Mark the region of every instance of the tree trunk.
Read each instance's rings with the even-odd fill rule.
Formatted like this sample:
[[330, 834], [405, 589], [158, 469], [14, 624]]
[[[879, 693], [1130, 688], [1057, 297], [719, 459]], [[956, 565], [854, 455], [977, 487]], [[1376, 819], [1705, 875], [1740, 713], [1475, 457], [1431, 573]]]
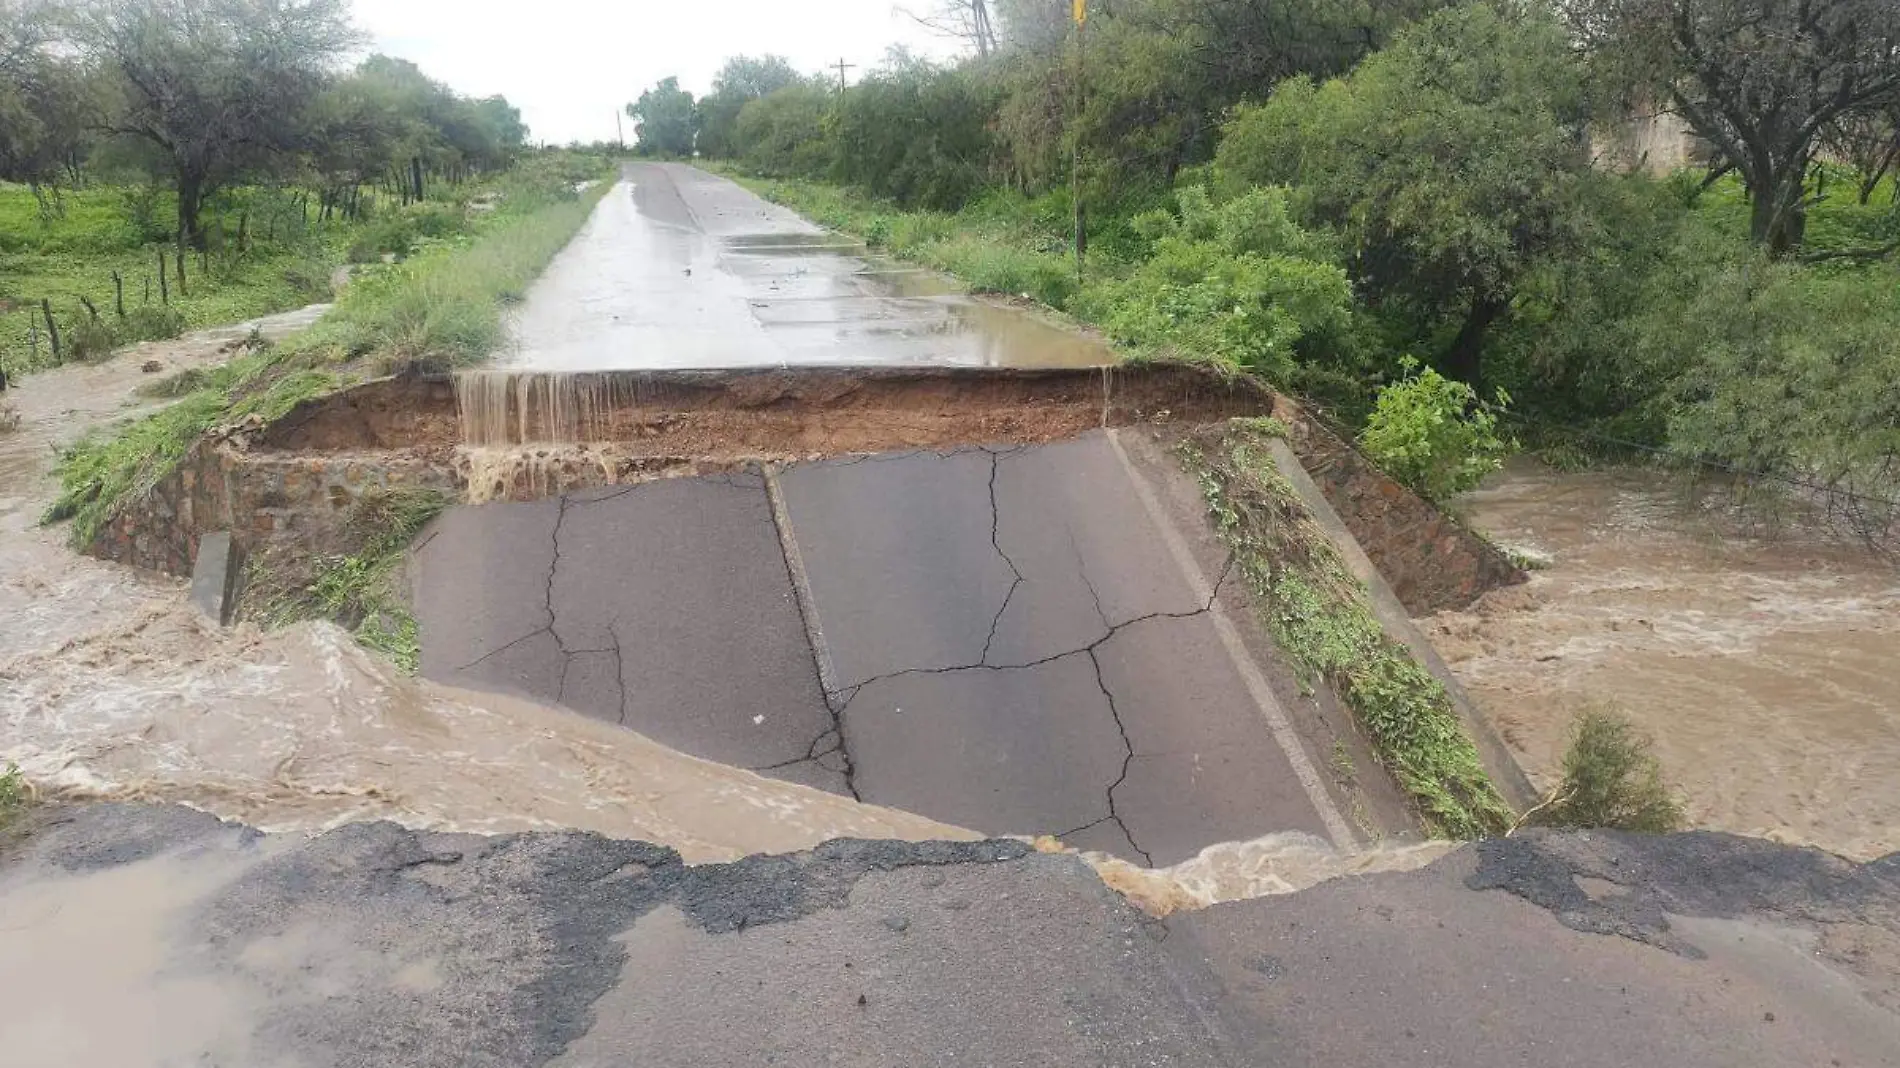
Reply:
[[1772, 258], [1778, 259], [1802, 243], [1805, 227], [1805, 211], [1802, 205], [1805, 184], [1802, 179], [1805, 169], [1798, 169], [1770, 179], [1758, 177], [1748, 182], [1751, 205], [1751, 240], [1766, 248]]
[[189, 247], [203, 249], [203, 235], [200, 231], [200, 217], [204, 199], [203, 176], [182, 169], [178, 175], [178, 246], [180, 250]]
[[1445, 354], [1443, 361], [1444, 374], [1468, 383], [1475, 391], [1482, 393], [1482, 349], [1488, 329], [1508, 307], [1507, 303], [1485, 294], [1474, 295], [1464, 323]]

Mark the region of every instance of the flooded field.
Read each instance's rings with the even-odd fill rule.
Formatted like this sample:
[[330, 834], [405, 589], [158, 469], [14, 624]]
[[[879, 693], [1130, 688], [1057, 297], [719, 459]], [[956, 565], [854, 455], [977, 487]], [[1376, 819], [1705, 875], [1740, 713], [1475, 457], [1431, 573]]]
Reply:
[[1645, 472], [1565, 474], [1527, 466], [1512, 469], [1468, 501], [1468, 518], [1500, 542], [1550, 553], [1554, 562], [1524, 586], [1493, 592], [1468, 611], [1430, 620], [1431, 637], [1541, 786], [1548, 786], [1572, 715], [1592, 701], [1614, 703], [1654, 735], [1670, 781], [1685, 795], [1694, 825], [1813, 844], [1864, 859], [1900, 848], [1900, 572], [1857, 549], [1791, 533], [1770, 540], [1741, 537], [1688, 508], [1666, 476]]

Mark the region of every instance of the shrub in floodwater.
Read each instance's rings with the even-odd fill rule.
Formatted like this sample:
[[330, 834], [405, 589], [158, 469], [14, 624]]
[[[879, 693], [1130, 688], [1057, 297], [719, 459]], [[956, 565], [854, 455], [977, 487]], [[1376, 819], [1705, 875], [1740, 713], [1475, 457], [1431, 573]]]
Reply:
[[1611, 709], [1594, 708], [1584, 711], [1573, 725], [1570, 743], [1563, 761], [1563, 778], [1549, 800], [1529, 814], [1531, 822], [1545, 827], [1606, 828], [1663, 834], [1681, 828], [1686, 820], [1680, 804], [1669, 792], [1663, 780], [1660, 762], [1652, 753], [1652, 740], [1621, 714]]
[[0, 827], [4, 827], [25, 808], [32, 798], [31, 788], [27, 785], [18, 767], [14, 765], [8, 765], [5, 771], [0, 773]]
[[165, 340], [179, 337], [186, 328], [186, 317], [180, 309], [164, 305], [144, 305], [131, 310], [115, 325], [114, 330], [120, 344], [146, 340]]
[[1513, 446], [1497, 432], [1497, 415], [1510, 401], [1501, 389], [1494, 403], [1482, 403], [1468, 384], [1444, 377], [1430, 367], [1420, 370], [1417, 361], [1407, 356], [1401, 363], [1407, 377], [1380, 388], [1372, 416], [1359, 439], [1368, 456], [1387, 473], [1429, 499], [1441, 503], [1462, 492], [1475, 488], [1484, 476], [1499, 469]]

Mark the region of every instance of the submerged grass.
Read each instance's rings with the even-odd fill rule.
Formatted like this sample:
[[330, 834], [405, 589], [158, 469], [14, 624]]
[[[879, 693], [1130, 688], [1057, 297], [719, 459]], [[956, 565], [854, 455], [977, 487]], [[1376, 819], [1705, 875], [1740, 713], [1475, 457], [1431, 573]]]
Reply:
[[1509, 831], [1514, 815], [1490, 780], [1444, 686], [1376, 622], [1366, 592], [1278, 472], [1266, 445], [1275, 427], [1237, 419], [1212, 439], [1192, 439], [1181, 446], [1183, 461], [1202, 486], [1214, 523], [1261, 607], [1262, 620], [1278, 644], [1302, 670], [1329, 683], [1369, 737], [1374, 754], [1412, 800], [1428, 832], [1446, 837], [1473, 838]]
[[14, 765], [8, 765], [0, 774], [0, 830], [6, 829], [32, 802], [32, 790], [25, 781], [20, 769]]
[[400, 574], [407, 549], [418, 533], [453, 502], [446, 494], [424, 488], [367, 493], [354, 505], [342, 528], [339, 551], [321, 556], [274, 557], [270, 553], [253, 561], [247, 586], [245, 615], [272, 628], [306, 620], [324, 619], [349, 629], [361, 645], [381, 653], [410, 675], [417, 671], [420, 649], [418, 625], [407, 603]]
[[56, 469], [62, 489], [43, 520], [73, 520], [69, 540], [79, 549], [91, 544], [106, 521], [126, 501], [149, 490], [173, 470], [202, 435], [252, 417], [274, 420], [302, 401], [405, 364], [418, 363], [444, 368], [473, 363], [490, 355], [504, 340], [503, 312], [579, 228], [609, 185], [603, 182], [581, 195], [529, 188], [516, 191], [475, 232], [431, 245], [406, 262], [369, 268], [317, 325], [277, 346], [254, 349], [221, 366], [171, 384], [179, 400], [159, 412], [81, 440], [63, 453]]

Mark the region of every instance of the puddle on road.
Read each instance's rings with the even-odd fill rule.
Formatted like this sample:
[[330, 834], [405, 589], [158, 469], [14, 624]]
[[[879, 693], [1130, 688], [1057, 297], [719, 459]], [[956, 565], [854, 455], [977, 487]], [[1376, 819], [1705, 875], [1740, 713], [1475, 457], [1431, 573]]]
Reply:
[[[583, 230], [532, 288], [514, 323], [512, 348], [499, 365], [521, 370], [570, 371], [809, 364], [1052, 367], [1098, 366], [1118, 362], [1101, 340], [1052, 324], [1003, 300], [969, 296], [947, 278], [869, 254], [856, 240], [817, 229], [725, 180], [699, 174], [677, 182], [666, 168], [647, 167], [606, 195]], [[738, 219], [753, 224], [742, 231], [727, 228]]]
[[1469, 502], [1470, 519], [1503, 542], [1550, 553], [1555, 562], [1526, 585], [1493, 592], [1468, 611], [1441, 615], [1427, 623], [1434, 641], [1540, 785], [1548, 785], [1572, 714], [1592, 701], [1614, 702], [1653, 735], [1668, 778], [1686, 797], [1694, 825], [1817, 845], [1865, 860], [1900, 846], [1900, 573], [1859, 550], [1792, 533], [1775, 540], [1724, 537], [1709, 519], [1690, 514], [1664, 475], [1642, 472], [1564, 474], [1524, 465], [1513, 469]]

